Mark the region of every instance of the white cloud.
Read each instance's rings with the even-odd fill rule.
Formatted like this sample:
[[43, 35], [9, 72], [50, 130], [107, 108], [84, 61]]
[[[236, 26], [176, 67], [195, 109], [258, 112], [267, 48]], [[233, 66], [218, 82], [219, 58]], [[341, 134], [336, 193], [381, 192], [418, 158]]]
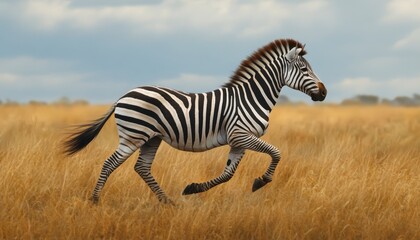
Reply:
[[18, 76], [14, 74], [5, 72], [0, 72], [0, 86], [2, 85], [11, 84], [15, 83], [18, 79]]
[[[73, 99], [77, 98], [91, 100], [95, 102], [109, 102], [115, 100], [127, 91], [136, 86], [128, 81], [117, 81], [108, 79], [95, 73], [82, 72], [74, 69], [71, 62], [58, 59], [53, 59], [37, 58], [30, 56], [19, 56], [11, 58], [0, 58], [0, 100], [7, 99], [22, 101], [36, 100], [49, 101], [55, 100], [63, 96], [67, 96]], [[214, 79], [209, 76], [203, 76], [191, 74], [183, 74], [178, 78], [162, 80], [162, 83], [167, 83], [167, 87], [177, 86], [189, 90], [193, 89], [198, 86], [204, 86]], [[207, 81], [207, 83], [202, 84], [198, 81]]]
[[418, 44], [420, 40], [420, 29], [417, 24], [420, 23], [420, 11], [417, 9], [420, 9], [420, 0], [390, 0], [387, 5], [383, 20], [387, 23], [394, 25], [404, 24], [406, 29], [407, 24], [414, 24], [415, 28], [411, 29], [411, 32], [402, 37], [394, 43], [393, 48], [397, 50], [402, 49], [408, 49], [413, 50], [420, 51], [420, 45]]
[[102, 78], [98, 81], [98, 77], [95, 73], [83, 72], [74, 69], [72, 62], [59, 59], [36, 58], [31, 56], [19, 56], [11, 58], [0, 58], [0, 99], [3, 92], [7, 92], [10, 89], [27, 89], [31, 88], [38, 89], [46, 89], [61, 88], [64, 90], [67, 88], [90, 88], [93, 92], [95, 88], [108, 87], [111, 89], [128, 87], [127, 83], [116, 81], [110, 81]]
[[83, 85], [82, 80], [87, 79], [87, 75], [72, 73], [66, 73], [34, 74], [27, 75], [25, 74], [20, 74], [0, 73], [0, 85], [4, 89], [11, 88], [9, 87], [16, 88], [30, 88], [34, 87], [41, 88], [49, 88], [57, 86], [63, 86], [71, 84], [78, 85]]
[[[155, 4], [90, 7], [79, 7], [72, 5], [70, 1], [52, 0], [28, 1], [21, 5], [20, 17], [26, 25], [45, 30], [54, 30], [63, 27], [70, 27], [78, 29], [89, 29], [108, 26], [110, 24], [121, 24], [136, 32], [171, 33], [188, 30], [201, 33], [214, 32], [221, 34], [238, 34], [244, 36], [259, 36], [287, 25], [310, 28], [314, 26], [332, 24], [331, 18], [334, 13], [326, 0], [319, 0], [288, 3], [271, 0], [267, 1], [256, 1], [242, 2], [238, 0], [227, 0], [207, 1], [165, 0]], [[317, 16], [312, 18], [302, 17], [300, 16]]]
[[375, 82], [371, 79], [367, 77], [359, 77], [355, 78], [346, 78], [340, 81], [337, 85], [340, 89], [352, 92], [359, 92], [357, 93], [368, 91], [376, 87], [377, 83]]
[[0, 72], [4, 71], [13, 72], [37, 72], [48, 71], [59, 68], [63, 69], [68, 67], [72, 64], [70, 62], [56, 59], [44, 59], [36, 58], [29, 56], [18, 56], [11, 58], [0, 58]]
[[394, 44], [394, 48], [397, 49], [407, 49], [420, 51], [420, 28], [417, 28], [410, 33], [399, 40]]
[[370, 94], [377, 95], [382, 97], [386, 96], [387, 97], [402, 95], [409, 96], [415, 93], [420, 93], [420, 76], [415, 77], [401, 78], [396, 78], [381, 80], [376, 80], [371, 78], [365, 77], [345, 78], [338, 82], [339, 83], [332, 84], [331, 89], [329, 92], [335, 94], [335, 100], [352, 97], [358, 94]]
[[69, 71], [70, 62], [56, 59], [48, 59], [36, 58], [29, 56], [18, 56], [11, 58], [0, 58], [0, 88], [9, 86], [26, 88], [24, 87], [39, 86], [49, 87], [50, 86], [79, 81], [88, 76], [87, 74], [79, 74]]
[[385, 19], [386, 21], [395, 22], [419, 22], [420, 20], [420, 0], [392, 0], [387, 4], [386, 9]]
[[225, 83], [229, 81], [229, 77], [220, 76], [204, 75], [188, 73], [181, 73], [178, 77], [159, 80], [153, 82], [154, 85], [167, 87], [183, 91], [190, 92], [204, 92], [211, 91], [219, 87]]
[[353, 64], [356, 66], [355, 69], [357, 71], [380, 72], [384, 72], [384, 69], [391, 69], [396, 67], [394, 66], [399, 66], [401, 63], [401, 59], [397, 56], [393, 55], [387, 55], [383, 56], [383, 55], [379, 56], [373, 55], [368, 58], [358, 61], [360, 62]]

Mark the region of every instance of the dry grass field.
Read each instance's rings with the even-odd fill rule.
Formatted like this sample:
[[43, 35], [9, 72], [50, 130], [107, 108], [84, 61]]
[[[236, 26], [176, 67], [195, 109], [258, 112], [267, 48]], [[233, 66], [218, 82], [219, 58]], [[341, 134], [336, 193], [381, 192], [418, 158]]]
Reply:
[[116, 128], [111, 118], [97, 138], [82, 152], [72, 157], [63, 156], [61, 142], [66, 134], [65, 125], [84, 123], [101, 116], [109, 106], [2, 106], [0, 111], [0, 239], [251, 239], [420, 239], [420, 108], [376, 106], [284, 106], [275, 108], [271, 116], [269, 130], [264, 139], [282, 150], [282, 159], [271, 183], [253, 194], [251, 190], [254, 179], [263, 174], [270, 161], [268, 156], [248, 151], [231, 181], [201, 194], [182, 196], [181, 193], [188, 183], [208, 180], [220, 174], [226, 164], [228, 148], [222, 147], [203, 153], [180, 152], [162, 143], [152, 169], [155, 177], [177, 206], [161, 205], [133, 169], [137, 155], [133, 156], [111, 175], [102, 193], [99, 205], [94, 205], [88, 200], [104, 161], [113, 151], [117, 142]]

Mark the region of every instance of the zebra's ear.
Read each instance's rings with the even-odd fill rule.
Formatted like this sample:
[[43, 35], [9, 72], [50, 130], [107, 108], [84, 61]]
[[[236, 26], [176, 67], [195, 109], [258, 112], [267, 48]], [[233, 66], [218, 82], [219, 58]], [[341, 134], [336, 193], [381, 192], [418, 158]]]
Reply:
[[297, 58], [299, 55], [299, 53], [304, 49], [295, 47], [293, 48], [287, 53], [285, 57], [286, 57], [286, 59], [290, 62], [294, 62]]

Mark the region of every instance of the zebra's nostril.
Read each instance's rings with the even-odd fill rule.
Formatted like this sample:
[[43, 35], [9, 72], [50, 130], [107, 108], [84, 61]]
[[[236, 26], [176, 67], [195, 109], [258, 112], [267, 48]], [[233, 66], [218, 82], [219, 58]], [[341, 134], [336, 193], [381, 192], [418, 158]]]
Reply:
[[321, 94], [324, 98], [326, 95], [326, 91], [325, 90], [321, 90]]

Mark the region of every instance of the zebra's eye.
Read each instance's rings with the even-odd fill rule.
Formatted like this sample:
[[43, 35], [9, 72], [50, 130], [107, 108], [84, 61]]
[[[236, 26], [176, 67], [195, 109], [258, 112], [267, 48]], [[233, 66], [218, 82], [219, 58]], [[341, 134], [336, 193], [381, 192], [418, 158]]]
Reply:
[[304, 67], [301, 67], [301, 71], [306, 72], [308, 71], [308, 69], [305, 65]]

